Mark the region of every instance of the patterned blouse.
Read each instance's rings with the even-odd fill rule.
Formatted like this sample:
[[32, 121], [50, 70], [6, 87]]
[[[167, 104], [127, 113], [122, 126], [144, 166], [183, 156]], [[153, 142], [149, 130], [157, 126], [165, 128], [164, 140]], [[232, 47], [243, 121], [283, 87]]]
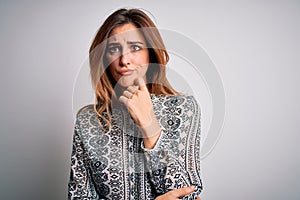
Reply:
[[144, 148], [140, 130], [135, 124], [128, 111], [124, 106], [120, 106], [112, 108], [112, 112], [111, 127], [105, 133], [99, 124], [97, 118], [102, 122], [101, 119], [95, 112], [92, 105], [85, 106], [78, 112], [74, 131], [70, 178], [68, 186], [68, 195], [69, 199], [81, 199], [88, 200], [111, 199], [115, 200], [128, 199], [152, 199], [171, 190], [187, 186], [195, 185], [195, 192], [182, 198], [183, 199], [194, 199], [199, 195], [202, 190], [202, 183], [200, 177], [200, 112], [199, 107], [194, 97], [181, 95], [173, 96], [151, 94], [151, 99], [153, 104], [154, 112], [161, 126], [162, 132], [158, 140], [153, 149], [148, 149]]

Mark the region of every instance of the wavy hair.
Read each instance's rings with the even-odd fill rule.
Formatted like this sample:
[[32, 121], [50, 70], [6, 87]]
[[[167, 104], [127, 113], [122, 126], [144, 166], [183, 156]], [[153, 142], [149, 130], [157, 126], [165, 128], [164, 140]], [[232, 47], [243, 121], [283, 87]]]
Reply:
[[111, 117], [111, 105], [112, 101], [116, 96], [114, 89], [115, 83], [108, 69], [109, 64], [107, 61], [105, 56], [107, 41], [113, 29], [124, 24], [131, 23], [135, 25], [142, 33], [145, 39], [149, 54], [150, 63], [146, 75], [146, 82], [149, 93], [158, 95], [162, 94], [171, 95], [179, 94], [170, 84], [166, 76], [166, 65], [169, 60], [169, 56], [159, 32], [152, 20], [142, 11], [138, 9], [124, 9], [124, 8], [116, 11], [107, 18], [97, 32], [95, 37], [90, 47], [89, 52], [90, 71], [91, 81], [95, 94], [95, 98], [94, 109], [98, 116], [103, 119], [102, 126], [107, 128], [107, 125], [110, 125]]

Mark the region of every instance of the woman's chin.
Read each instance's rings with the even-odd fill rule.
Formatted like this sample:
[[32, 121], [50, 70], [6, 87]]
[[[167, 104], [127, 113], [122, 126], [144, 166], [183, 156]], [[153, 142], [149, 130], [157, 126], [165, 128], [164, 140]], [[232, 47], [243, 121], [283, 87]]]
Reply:
[[134, 79], [122, 78], [118, 81], [118, 85], [122, 87], [126, 88], [130, 86], [134, 85]]

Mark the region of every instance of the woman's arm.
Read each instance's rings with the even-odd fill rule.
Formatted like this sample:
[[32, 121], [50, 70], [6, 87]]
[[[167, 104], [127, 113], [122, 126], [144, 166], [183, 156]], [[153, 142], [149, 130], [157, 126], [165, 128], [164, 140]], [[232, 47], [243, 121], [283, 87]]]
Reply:
[[143, 79], [139, 78], [135, 80], [136, 86], [131, 86], [126, 89], [120, 97], [119, 100], [126, 105], [130, 114], [136, 123], [139, 127], [143, 134], [143, 139], [145, 147], [150, 149], [154, 147], [161, 133], [161, 128], [154, 113], [153, 108], [152, 102], [150, 98], [150, 95]]
[[98, 196], [95, 189], [94, 185], [91, 180], [90, 174], [87, 165], [81, 136], [80, 125], [78, 119], [77, 119], [74, 130], [73, 141], [72, 153], [71, 158], [71, 166], [70, 177], [68, 187], [68, 199], [70, 200], [81, 199], [90, 200], [94, 200], [98, 199]]
[[138, 89], [134, 91], [131, 86], [124, 92], [120, 99], [127, 107], [132, 117], [140, 128], [143, 133], [143, 137], [142, 149], [144, 149], [146, 160], [146, 165], [149, 171], [151, 181], [155, 189], [155, 192], [158, 196], [164, 194], [171, 190], [194, 185], [196, 190], [190, 195], [185, 197], [185, 199], [193, 199], [200, 194], [202, 187], [200, 176], [200, 112], [199, 107], [196, 101], [193, 97], [179, 96], [170, 97], [163, 100], [159, 99], [158, 102], [154, 102], [154, 106], [159, 106], [159, 108], [154, 109], [150, 96], [143, 79], [137, 80]]
[[150, 175], [150, 179], [158, 195], [163, 194], [171, 190], [193, 185], [195, 186], [195, 191], [182, 199], [193, 199], [201, 193], [202, 189], [202, 184], [200, 176], [200, 110], [196, 101], [193, 97], [177, 96], [173, 97], [168, 97], [162, 104], [162, 100], [158, 98], [154, 101], [154, 105], [159, 107], [154, 109], [162, 129], [161, 134], [156, 144], [152, 149], [147, 149], [142, 143], [142, 148], [144, 149], [147, 165]]

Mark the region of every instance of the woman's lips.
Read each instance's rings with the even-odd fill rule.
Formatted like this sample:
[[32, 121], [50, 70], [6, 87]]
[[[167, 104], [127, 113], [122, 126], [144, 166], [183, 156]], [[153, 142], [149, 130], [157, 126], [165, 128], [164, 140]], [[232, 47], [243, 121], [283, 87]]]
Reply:
[[123, 70], [123, 68], [119, 70], [119, 74], [123, 75], [121, 76], [129, 75], [133, 73], [133, 70], [125, 68]]

